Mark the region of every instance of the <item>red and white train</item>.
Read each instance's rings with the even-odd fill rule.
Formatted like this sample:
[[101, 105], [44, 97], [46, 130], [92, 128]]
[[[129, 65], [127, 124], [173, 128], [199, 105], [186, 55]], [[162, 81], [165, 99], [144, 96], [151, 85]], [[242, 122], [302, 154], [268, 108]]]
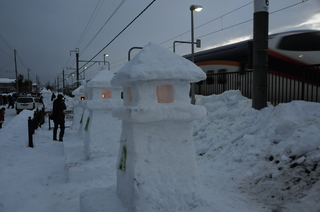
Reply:
[[[319, 91], [320, 87], [320, 31], [310, 30], [298, 30], [285, 32], [269, 35], [268, 47], [268, 59], [269, 75], [277, 75], [276, 82], [282, 80], [282, 78], [288, 78], [295, 80], [294, 85], [301, 82], [317, 86], [315, 92], [312, 86], [312, 95], [316, 97], [316, 101], [320, 101]], [[232, 82], [224, 78], [228, 76], [213, 76], [217, 74], [232, 73], [237, 72], [243, 74], [251, 66], [252, 56], [249, 44], [251, 40], [248, 40], [224, 46], [198, 52], [194, 54], [194, 62], [208, 75], [207, 80], [198, 83], [197, 94], [209, 95], [217, 92], [213, 90], [215, 84], [219, 84], [228, 87], [227, 84]], [[278, 89], [287, 90], [284, 92], [294, 93], [299, 88], [294, 88], [291, 84], [290, 88], [288, 82], [277, 85]], [[236, 78], [237, 85], [252, 83], [252, 79], [248, 79], [241, 81], [241, 78]], [[308, 96], [309, 88], [307, 87], [302, 91], [298, 91], [300, 96]], [[183, 56], [188, 59], [191, 59], [191, 54]], [[293, 99], [302, 99], [299, 97], [293, 97]], [[247, 90], [250, 89], [248, 86], [246, 85]]]

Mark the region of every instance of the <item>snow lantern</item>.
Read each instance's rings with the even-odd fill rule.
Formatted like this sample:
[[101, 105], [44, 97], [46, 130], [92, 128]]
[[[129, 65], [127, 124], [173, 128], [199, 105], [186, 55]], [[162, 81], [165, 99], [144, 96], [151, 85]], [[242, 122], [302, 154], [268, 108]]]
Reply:
[[84, 84], [82, 84], [76, 89], [72, 92], [72, 96], [73, 94], [74, 96], [72, 103], [74, 109], [73, 110], [73, 121], [70, 127], [70, 128], [75, 130], [79, 129], [82, 115], [83, 113], [83, 108], [81, 105], [82, 98], [86, 97], [85, 96], [84, 89]]
[[86, 132], [88, 127], [89, 121], [89, 111], [86, 107], [87, 100], [88, 101], [92, 99], [92, 88], [87, 85], [89, 84], [86, 84], [83, 89], [84, 90], [85, 98], [81, 98], [81, 99], [79, 102], [79, 106], [83, 108], [82, 113], [80, 120], [80, 126], [78, 130], [78, 135], [82, 137], [85, 133], [85, 130]]
[[[188, 211], [200, 198], [197, 189], [199, 185], [199, 180], [195, 158], [195, 151], [193, 141], [193, 120], [205, 117], [206, 111], [204, 107], [191, 104], [189, 95], [190, 83], [197, 82], [206, 78], [205, 73], [192, 62], [153, 43], [148, 43], [136, 56], [117, 72], [111, 81], [112, 86], [123, 86], [124, 106], [113, 109], [113, 116], [122, 119], [122, 131], [120, 139], [120, 146], [117, 165], [117, 192], [124, 205], [132, 211], [156, 211], [155, 207], [161, 208], [162, 211]], [[163, 204], [164, 201], [170, 204]], [[163, 208], [170, 205], [170, 208]]]
[[89, 111], [89, 115], [87, 117], [84, 129], [85, 131], [84, 148], [87, 158], [92, 158], [104, 156], [111, 156], [116, 155], [117, 150], [119, 146], [119, 140], [121, 128], [121, 121], [113, 117], [112, 116], [111, 112], [114, 107], [118, 107], [122, 105], [122, 101], [121, 96], [122, 88], [121, 86], [113, 87], [110, 82], [114, 75], [114, 72], [109, 71], [105, 68], [101, 68], [103, 69], [92, 79], [86, 84], [88, 94], [91, 98], [85, 101], [84, 107]]

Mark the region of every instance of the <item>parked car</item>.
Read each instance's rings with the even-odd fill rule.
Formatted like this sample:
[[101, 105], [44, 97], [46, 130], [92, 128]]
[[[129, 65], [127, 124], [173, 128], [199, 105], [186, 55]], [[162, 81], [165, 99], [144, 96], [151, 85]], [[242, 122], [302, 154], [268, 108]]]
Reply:
[[19, 114], [22, 110], [27, 109], [27, 110], [31, 110], [42, 107], [43, 105], [38, 97], [18, 97], [15, 104], [16, 113]]

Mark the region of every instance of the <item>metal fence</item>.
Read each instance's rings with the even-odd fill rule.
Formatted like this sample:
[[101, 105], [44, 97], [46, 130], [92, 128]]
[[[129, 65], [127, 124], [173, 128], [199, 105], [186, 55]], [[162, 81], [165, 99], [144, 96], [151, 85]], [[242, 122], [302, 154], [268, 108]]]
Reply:
[[44, 118], [45, 114], [44, 109], [43, 107], [41, 110], [37, 108], [34, 112], [33, 117], [28, 117], [28, 147], [34, 148], [33, 141], [33, 135], [35, 131], [39, 126], [40, 128], [43, 123], [44, 125]]
[[[320, 102], [320, 65], [314, 65], [312, 66], [301, 66], [279, 67], [270, 69], [268, 75], [268, 101], [275, 105], [292, 101], [293, 100], [302, 100], [314, 102]], [[240, 90], [243, 96], [250, 98], [252, 98], [252, 91], [253, 73], [252, 71], [238, 72], [228, 72], [214, 73], [207, 73], [207, 79], [203, 81], [198, 82], [195, 88], [196, 94], [205, 95], [220, 94], [228, 90]]]

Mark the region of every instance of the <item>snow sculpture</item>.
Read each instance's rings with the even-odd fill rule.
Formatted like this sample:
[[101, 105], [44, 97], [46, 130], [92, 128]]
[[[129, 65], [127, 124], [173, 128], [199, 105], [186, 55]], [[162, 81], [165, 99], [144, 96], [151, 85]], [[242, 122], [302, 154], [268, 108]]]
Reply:
[[72, 95], [74, 95], [74, 101], [72, 101], [73, 109], [73, 121], [70, 127], [70, 128], [74, 130], [78, 130], [80, 126], [80, 123], [83, 112], [83, 107], [80, 105], [83, 100], [84, 97], [85, 99], [84, 86], [85, 85], [82, 85], [80, 86], [72, 92]]
[[123, 86], [124, 105], [113, 110], [113, 116], [122, 119], [122, 129], [117, 167], [117, 192], [124, 205], [131, 211], [188, 211], [199, 203], [199, 194], [197, 190], [199, 183], [193, 140], [193, 120], [204, 117], [206, 113], [205, 107], [192, 105], [189, 97], [190, 83], [206, 79], [204, 72], [193, 63], [153, 43], [149, 43], [129, 62], [120, 70], [116, 74], [111, 81], [112, 86]]
[[84, 97], [81, 97], [81, 101], [79, 101], [79, 105], [82, 109], [82, 114], [80, 118], [80, 123], [79, 121], [80, 126], [78, 130], [78, 135], [82, 137], [83, 137], [88, 128], [89, 120], [89, 110], [85, 107], [87, 101], [92, 99], [91, 90], [91, 88], [87, 86], [87, 84], [85, 84], [84, 88], [83, 86], [84, 95], [85, 93]]
[[114, 74], [113, 72], [109, 71], [105, 68], [101, 68], [103, 69], [92, 79], [88, 82], [86, 86], [87, 90], [87, 94], [90, 99], [85, 101], [84, 107], [89, 111], [89, 115], [86, 121], [87, 122], [84, 128], [85, 130], [84, 148], [85, 152], [87, 158], [93, 158], [103, 156], [112, 156], [116, 155], [119, 145], [118, 141], [120, 136], [121, 122], [119, 119], [113, 118], [111, 112], [114, 107], [118, 107], [122, 105], [122, 101], [121, 97], [122, 87], [115, 87], [111, 86], [110, 80], [113, 78]]

